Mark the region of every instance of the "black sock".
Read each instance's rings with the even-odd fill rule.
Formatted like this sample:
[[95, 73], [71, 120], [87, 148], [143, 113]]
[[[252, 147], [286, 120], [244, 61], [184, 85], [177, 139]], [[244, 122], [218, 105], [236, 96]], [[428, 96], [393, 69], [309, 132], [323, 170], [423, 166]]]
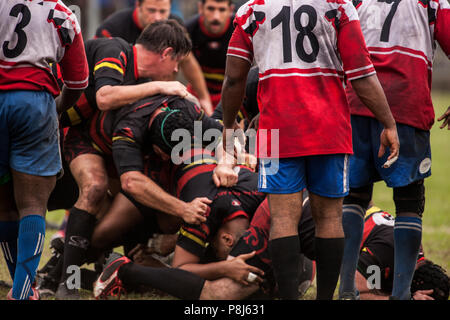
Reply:
[[269, 251], [271, 258], [275, 279], [278, 285], [278, 294], [280, 299], [291, 300], [297, 300], [299, 296], [298, 288], [299, 282], [298, 278], [299, 274], [300, 249], [300, 245], [298, 236], [290, 236], [281, 238], [275, 239], [269, 241]]
[[80, 266], [85, 262], [87, 249], [89, 248], [90, 242], [96, 222], [95, 216], [90, 214], [87, 212], [73, 207], [70, 211], [69, 217], [66, 230], [64, 249], [64, 259], [61, 282], [65, 282], [72, 273], [67, 273], [68, 267], [73, 265]]
[[204, 285], [205, 280], [202, 278], [194, 274], [184, 270], [175, 268], [157, 268], [144, 266], [133, 263], [129, 263], [124, 265], [119, 269], [118, 274], [119, 277], [125, 285], [135, 286], [144, 285], [166, 292], [166, 293], [183, 300], [198, 300]]
[[317, 300], [332, 300], [337, 284], [339, 278], [340, 270], [344, 248], [344, 238], [332, 238], [328, 239], [315, 237], [315, 250], [317, 274]]

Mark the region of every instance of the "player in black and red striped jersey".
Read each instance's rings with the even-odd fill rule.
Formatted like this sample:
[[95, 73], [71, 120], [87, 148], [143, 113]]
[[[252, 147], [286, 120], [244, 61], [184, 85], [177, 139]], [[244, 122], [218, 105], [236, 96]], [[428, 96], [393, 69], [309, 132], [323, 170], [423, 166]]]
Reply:
[[[165, 78], [177, 69], [179, 60], [191, 51], [191, 43], [182, 26], [173, 19], [153, 24], [144, 30], [134, 47], [120, 38], [90, 40], [86, 46], [90, 70], [89, 85], [84, 94], [77, 104], [79, 112], [74, 108], [67, 110], [65, 118], [80, 123], [70, 127], [65, 138], [64, 147], [64, 153], [72, 174], [78, 184], [79, 196], [70, 212], [66, 230], [65, 255], [65, 266], [71, 265], [71, 259], [78, 261], [85, 251], [87, 242], [95, 222], [95, 216], [105, 204], [109, 181], [103, 158], [99, 154], [100, 148], [89, 143], [83, 143], [82, 136], [89, 132], [89, 123], [97, 119], [88, 119], [100, 114], [105, 111], [116, 109], [145, 97], [159, 93], [185, 95], [189, 94], [184, 86], [177, 82], [156, 81]], [[69, 296], [67, 288], [64, 284], [67, 274], [64, 273], [60, 292], [57, 296], [63, 298]], [[152, 77], [155, 81], [138, 84], [136, 82], [140, 77], [147, 78]], [[94, 129], [92, 135], [98, 134]]]
[[[135, 0], [135, 8], [130, 8], [124, 9], [113, 14], [109, 17], [97, 28], [96, 37], [120, 37], [132, 44], [134, 44], [143, 30], [149, 25], [155, 22], [170, 19], [174, 19], [183, 24], [181, 18], [170, 13], [171, 9], [171, 0]], [[205, 111], [207, 115], [211, 115], [213, 111], [209, 94], [199, 65], [193, 54], [191, 53], [181, 61], [180, 66], [184, 76], [193, 87], [198, 94], [199, 101], [201, 106]], [[174, 78], [175, 74], [168, 79]]]
[[[193, 53], [201, 66], [214, 109], [216, 108], [220, 100], [222, 85], [224, 79], [226, 56], [228, 45], [234, 30], [233, 21], [234, 17], [233, 13], [234, 7], [231, 0], [202, 0], [198, 2], [198, 14], [186, 22], [186, 27], [190, 35], [193, 45]], [[188, 87], [192, 93], [192, 87]]]
[[[221, 275], [215, 280], [208, 280], [191, 273], [184, 273], [176, 269], [158, 268], [146, 266], [144, 262], [136, 262], [117, 254], [108, 260], [105, 269], [94, 287], [94, 296], [105, 298], [109, 295], [112, 288], [142, 285], [159, 289], [182, 299], [209, 299], [218, 300], [227, 299], [236, 300], [245, 299], [256, 293], [261, 288], [267, 297], [273, 298], [278, 296], [268, 245], [270, 224], [270, 210], [266, 199], [260, 205], [256, 211], [251, 222], [242, 217], [237, 225], [236, 220], [226, 220], [212, 237], [209, 245], [215, 254], [214, 259], [205, 262], [204, 269], [218, 267], [217, 261], [228, 259], [229, 263], [233, 259], [242, 263], [233, 265], [235, 277], [239, 274], [241, 278], [232, 278]], [[394, 262], [393, 239], [393, 217], [375, 206], [367, 211], [364, 229], [364, 240], [361, 245], [361, 253], [356, 274], [357, 284], [361, 299], [367, 300], [382, 299], [387, 300], [392, 290], [392, 274]], [[449, 278], [444, 269], [424, 257], [423, 250], [417, 260], [412, 289], [412, 295], [415, 300], [448, 300], [450, 285]], [[315, 226], [311, 213], [309, 198], [305, 197], [303, 205], [304, 212], [298, 226], [300, 243], [300, 252], [304, 257], [304, 263], [298, 266], [299, 278], [305, 279], [305, 287], [298, 289], [303, 295], [314, 278], [314, 265], [315, 255], [314, 240]], [[256, 270], [263, 271], [263, 277], [258, 272], [259, 278], [247, 280], [249, 272], [257, 272]], [[246, 267], [242, 262], [255, 268]], [[145, 257], [140, 256], [141, 261], [145, 261]], [[233, 273], [228, 269], [228, 276]]]

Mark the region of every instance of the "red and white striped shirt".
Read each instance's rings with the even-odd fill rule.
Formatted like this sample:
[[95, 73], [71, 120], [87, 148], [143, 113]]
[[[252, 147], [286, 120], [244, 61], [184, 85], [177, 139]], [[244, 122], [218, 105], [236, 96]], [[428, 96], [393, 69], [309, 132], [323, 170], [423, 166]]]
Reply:
[[9, 0], [0, 2], [0, 90], [32, 90], [41, 91], [45, 90], [56, 96], [61, 92], [51, 71], [51, 64], [60, 63], [62, 76], [67, 87], [71, 89], [83, 89], [87, 87], [89, 74], [83, 40], [80, 27], [74, 14], [59, 0], [45, 0], [35, 1]]
[[260, 112], [259, 129], [279, 129], [279, 155], [272, 146], [271, 133], [266, 141], [259, 139], [258, 153], [259, 157], [293, 157], [325, 154], [352, 153], [352, 144], [349, 106], [346, 99], [344, 84], [346, 79], [352, 80], [375, 74], [375, 70], [370, 59], [361, 30], [357, 11], [350, 0], [257, 0], [248, 2], [239, 9], [235, 21], [236, 28], [229, 45], [228, 54], [258, 64], [260, 75], [258, 98]]
[[[361, 27], [373, 62], [379, 79], [384, 90], [394, 117], [396, 121], [423, 130], [430, 130], [434, 122], [435, 115], [431, 95], [432, 66], [437, 42], [450, 59], [450, 6], [446, 0], [396, 0], [392, 1], [370, 0], [354, 1], [361, 20]], [[352, 114], [373, 117], [372, 113], [362, 104], [350, 85], [347, 91]]]

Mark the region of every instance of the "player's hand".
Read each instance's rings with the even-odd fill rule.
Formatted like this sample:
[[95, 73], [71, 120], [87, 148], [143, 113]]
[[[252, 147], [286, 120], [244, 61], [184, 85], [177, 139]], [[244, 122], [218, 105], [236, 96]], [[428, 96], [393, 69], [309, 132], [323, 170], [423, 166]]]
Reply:
[[436, 120], [440, 121], [444, 120], [440, 127], [440, 129], [444, 129], [446, 125], [447, 127], [448, 125], [448, 130], [450, 130], [450, 106], [449, 106], [446, 112], [440, 117]]
[[251, 120], [247, 130], [250, 129], [258, 130], [259, 124], [260, 113], [259, 113]]
[[380, 136], [380, 146], [378, 156], [380, 158], [385, 154], [386, 148], [390, 148], [390, 154], [387, 159], [386, 163], [383, 166], [383, 168], [388, 168], [398, 159], [400, 147], [400, 144], [396, 127], [391, 128], [385, 128], [382, 132]]
[[238, 175], [234, 170], [232, 165], [224, 164], [218, 164], [214, 170], [212, 175], [213, 181], [217, 188], [218, 187], [230, 187], [236, 185], [238, 181]]
[[191, 224], [200, 224], [206, 221], [206, 215], [209, 208], [209, 204], [213, 201], [205, 197], [200, 198], [196, 198], [192, 201], [186, 204], [181, 217], [186, 223]]
[[[260, 277], [264, 276], [264, 272], [260, 269], [253, 266], [247, 264], [245, 261], [255, 256], [256, 251], [247, 254], [243, 254], [231, 259], [227, 260], [227, 269], [226, 271], [228, 276], [234, 280], [244, 285], [249, 285], [255, 283], [260, 283], [264, 280]], [[250, 279], [253, 281], [249, 281], [249, 275], [250, 272], [254, 274]]]
[[185, 98], [187, 97], [189, 93], [186, 87], [181, 82], [177, 81], [164, 81], [162, 85], [160, 87], [160, 92], [158, 93], [165, 95], [177, 95], [182, 97]]
[[431, 290], [417, 290], [413, 295], [413, 300], [434, 300], [434, 298], [430, 296], [433, 292], [433, 289], [429, 289]]
[[212, 116], [214, 109], [212, 103], [210, 99], [205, 98], [203, 99], [199, 99], [199, 103], [200, 107], [204, 110], [206, 115], [208, 116]]

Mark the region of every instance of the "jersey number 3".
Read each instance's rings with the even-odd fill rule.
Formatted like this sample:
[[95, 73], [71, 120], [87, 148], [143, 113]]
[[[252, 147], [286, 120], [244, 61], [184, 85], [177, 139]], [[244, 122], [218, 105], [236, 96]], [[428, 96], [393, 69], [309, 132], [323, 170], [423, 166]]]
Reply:
[[[316, 61], [319, 51], [319, 43], [317, 38], [312, 31], [315, 27], [317, 23], [317, 14], [314, 8], [308, 5], [303, 5], [297, 9], [294, 14], [294, 21], [295, 27], [298, 33], [295, 45], [297, 54], [301, 60], [310, 63]], [[282, 10], [271, 20], [271, 28], [274, 29], [281, 24], [282, 28], [283, 54], [283, 59], [284, 63], [288, 63], [292, 62], [291, 32], [290, 27], [291, 11], [291, 7], [287, 6], [283, 6]], [[304, 45], [305, 38], [308, 38], [311, 48], [310, 53], [306, 52]], [[301, 18], [303, 14], [308, 15], [308, 22], [306, 26], [302, 25]]]
[[14, 17], [18, 17], [21, 12], [22, 16], [19, 22], [15, 27], [14, 31], [17, 35], [17, 42], [14, 48], [10, 49], [9, 46], [10, 41], [5, 41], [3, 44], [3, 52], [5, 57], [10, 58], [15, 58], [19, 56], [24, 50], [26, 46], [27, 42], [27, 35], [23, 30], [29, 23], [31, 19], [31, 13], [29, 9], [26, 5], [22, 4], [17, 4], [11, 9], [10, 16]]

